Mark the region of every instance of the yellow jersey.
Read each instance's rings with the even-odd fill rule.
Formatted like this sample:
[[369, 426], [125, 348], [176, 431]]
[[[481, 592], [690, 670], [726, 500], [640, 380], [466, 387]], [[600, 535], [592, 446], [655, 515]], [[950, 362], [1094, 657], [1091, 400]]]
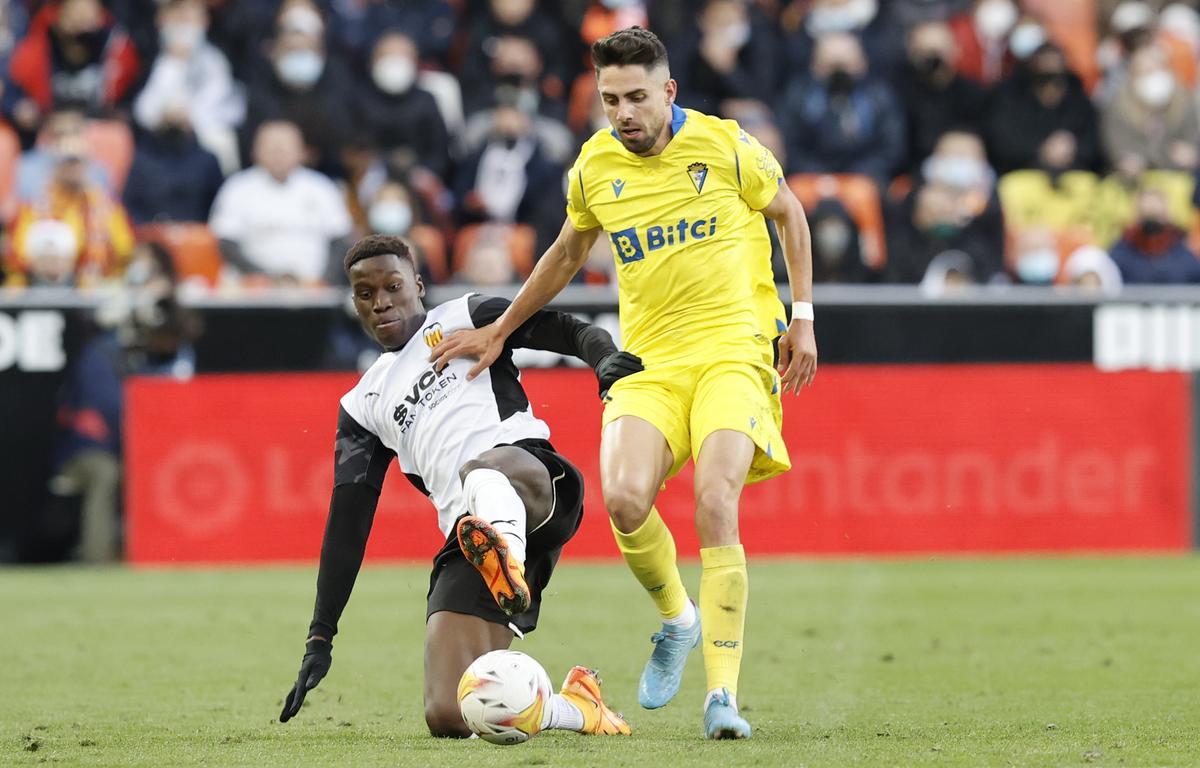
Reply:
[[734, 122], [672, 106], [672, 139], [658, 156], [642, 157], [627, 151], [612, 130], [601, 130], [584, 143], [568, 178], [567, 217], [579, 231], [602, 227], [610, 240], [617, 268], [620, 318], [624, 347], [642, 357], [647, 365], [698, 358], [760, 359], [765, 345], [778, 333], [783, 316], [770, 265], [771, 248], [764, 216], [759, 212], [772, 201], [784, 177], [773, 154]]

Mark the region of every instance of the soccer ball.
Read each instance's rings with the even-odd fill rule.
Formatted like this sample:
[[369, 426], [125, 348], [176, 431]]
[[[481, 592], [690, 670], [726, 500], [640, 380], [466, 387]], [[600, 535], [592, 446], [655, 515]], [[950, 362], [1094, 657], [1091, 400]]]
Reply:
[[470, 665], [461, 678], [457, 694], [462, 715], [469, 728], [483, 739], [496, 744], [507, 745], [523, 743], [540, 731], [545, 707], [550, 699], [552, 692], [550, 679], [541, 665], [531, 657], [518, 651], [496, 650], [480, 656]]

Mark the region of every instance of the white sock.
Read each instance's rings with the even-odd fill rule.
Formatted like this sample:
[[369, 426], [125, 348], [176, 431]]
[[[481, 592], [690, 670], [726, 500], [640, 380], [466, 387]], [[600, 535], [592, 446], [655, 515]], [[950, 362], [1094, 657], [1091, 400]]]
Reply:
[[577, 706], [558, 693], [552, 695], [544, 711], [542, 726], [542, 730], [553, 729], [559, 729], [575, 731], [581, 731], [584, 726], [584, 716]]
[[674, 617], [663, 619], [663, 623], [669, 626], [681, 628], [687, 628], [692, 626], [695, 622], [697, 618], [697, 612], [694, 604], [690, 599], [685, 602], [684, 610], [681, 613]]
[[[704, 700], [703, 709], [706, 712], [710, 702], [727, 689], [722, 688], [709, 690]], [[731, 691], [729, 694], [729, 702], [736, 713], [738, 710], [738, 706], [736, 701], [736, 697]]]
[[524, 563], [526, 551], [526, 508], [507, 477], [502, 473], [494, 469], [479, 468], [471, 471], [463, 481], [463, 490], [467, 511], [492, 525], [505, 540], [511, 556], [520, 563]]

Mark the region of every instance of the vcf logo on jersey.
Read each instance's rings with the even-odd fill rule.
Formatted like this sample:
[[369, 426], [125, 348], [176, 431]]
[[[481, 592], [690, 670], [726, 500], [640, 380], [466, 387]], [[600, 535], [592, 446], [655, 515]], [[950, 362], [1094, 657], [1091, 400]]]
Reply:
[[441, 324], [436, 322], [423, 329], [423, 337], [425, 342], [429, 348], [433, 348], [440, 344], [443, 339], [443, 330]]
[[717, 216], [695, 220], [681, 219], [674, 223], [648, 226], [644, 231], [645, 248], [643, 250], [643, 240], [635, 226], [609, 234], [614, 248], [623, 265], [644, 259], [647, 251], [652, 252], [662, 248], [685, 244], [690, 240], [695, 241], [702, 240], [715, 235], [717, 231]]

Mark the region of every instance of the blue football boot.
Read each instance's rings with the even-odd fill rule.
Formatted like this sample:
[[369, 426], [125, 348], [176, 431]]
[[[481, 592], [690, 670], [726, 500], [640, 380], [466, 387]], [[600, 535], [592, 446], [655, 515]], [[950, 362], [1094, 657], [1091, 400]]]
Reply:
[[697, 609], [696, 620], [690, 628], [680, 628], [664, 624], [662, 630], [653, 634], [651, 640], [655, 647], [643, 671], [639, 684], [638, 701], [644, 709], [656, 709], [665, 705], [678, 693], [685, 664], [690, 651], [699, 644], [701, 637], [701, 626]]
[[708, 739], [747, 739], [752, 735], [752, 729], [749, 723], [739, 715], [738, 710], [727, 689], [722, 688], [709, 702], [705, 710], [704, 717], [705, 734]]

